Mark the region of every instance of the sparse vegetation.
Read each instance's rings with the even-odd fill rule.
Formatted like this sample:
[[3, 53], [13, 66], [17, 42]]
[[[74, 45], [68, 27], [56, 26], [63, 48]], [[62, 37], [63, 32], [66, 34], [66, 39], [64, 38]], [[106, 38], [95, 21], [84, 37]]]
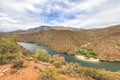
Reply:
[[66, 65], [70, 75], [74, 76], [79, 77], [79, 72], [78, 74], [79, 68], [80, 65], [78, 63], [74, 63], [72, 62], [70, 63], [69, 63]]
[[58, 74], [56, 69], [57, 68], [53, 67], [49, 69], [48, 69], [41, 73], [39, 79], [37, 80], [60, 80], [62, 79], [58, 78]]
[[70, 63], [67, 65], [67, 69], [71, 72], [68, 74], [73, 75], [77, 77], [91, 77], [96, 80], [120, 80], [120, 78], [119, 74], [107, 71], [103, 69], [99, 69], [91, 68], [86, 67], [78, 66], [78, 63]]

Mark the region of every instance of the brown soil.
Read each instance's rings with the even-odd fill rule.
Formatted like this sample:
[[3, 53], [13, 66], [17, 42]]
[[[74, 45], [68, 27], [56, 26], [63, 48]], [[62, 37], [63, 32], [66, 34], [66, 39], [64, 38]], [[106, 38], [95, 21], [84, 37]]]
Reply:
[[[33, 67], [37, 66], [42, 69], [43, 69], [47, 66], [45, 66], [41, 64], [36, 63], [31, 61], [32, 62], [26, 62], [26, 68], [23, 68], [19, 70], [12, 69], [11, 71], [13, 71], [12, 75], [10, 72], [6, 74], [7, 73], [4, 73], [0, 72], [1, 76], [0, 74], [0, 80], [37, 80], [39, 76], [39, 72], [37, 71], [38, 70]], [[10, 67], [10, 65], [2, 65], [4, 66], [0, 66], [0, 70], [2, 70], [4, 68]], [[3, 74], [3, 75], [2, 76], [2, 74]]]
[[[40, 72], [39, 73], [38, 69], [41, 70], [39, 69], [44, 70], [50, 66], [52, 66], [48, 63], [47, 63], [39, 62], [41, 63], [36, 63], [32, 61], [27, 61], [27, 63], [26, 61], [24, 65], [27, 67], [17, 70], [18, 69], [9, 68], [12, 66], [10, 64], [2, 65], [0, 65], [0, 80], [37, 80], [39, 76]], [[60, 76], [60, 77], [65, 79], [66, 80], [88, 80], [90, 79], [83, 78], [75, 79], [77, 78], [69, 76], [61, 75]], [[36, 67], [38, 68], [35, 68]]]

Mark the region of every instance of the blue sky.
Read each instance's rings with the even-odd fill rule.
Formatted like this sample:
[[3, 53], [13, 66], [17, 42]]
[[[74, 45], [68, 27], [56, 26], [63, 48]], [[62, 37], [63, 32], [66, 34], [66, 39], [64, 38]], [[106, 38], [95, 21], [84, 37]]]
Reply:
[[113, 25], [117, 25], [120, 24], [120, 0], [0, 0], [0, 31], [11, 31], [21, 29], [25, 29], [37, 27], [42, 25], [55, 26], [61, 26], [79, 28], [89, 29], [92, 28], [101, 28]]

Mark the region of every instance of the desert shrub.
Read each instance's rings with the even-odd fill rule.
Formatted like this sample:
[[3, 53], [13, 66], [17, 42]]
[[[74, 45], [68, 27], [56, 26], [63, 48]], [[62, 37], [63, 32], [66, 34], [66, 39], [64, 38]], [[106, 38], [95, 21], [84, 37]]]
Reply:
[[12, 62], [20, 58], [22, 55], [21, 56], [22, 51], [20, 46], [18, 45], [16, 44], [18, 43], [16, 43], [10, 39], [9, 39], [4, 38], [0, 39], [0, 64], [4, 64], [7, 63]]
[[36, 60], [48, 62], [51, 57], [51, 56], [46, 50], [42, 49], [37, 49], [37, 50], [34, 55], [34, 59]]
[[22, 60], [17, 60], [19, 61], [15, 61], [12, 66], [12, 68], [14, 68], [18, 69], [23, 68], [23, 65], [24, 61]]
[[50, 63], [54, 63], [56, 60], [54, 58], [50, 58], [49, 61]]
[[48, 69], [41, 73], [39, 79], [37, 80], [62, 80], [58, 78], [58, 75], [56, 70], [53, 66], [53, 68]]
[[61, 66], [61, 62], [57, 61], [52, 64], [57, 68], [60, 68]]
[[[78, 70], [79, 72], [79, 66], [81, 66], [77, 63], [74, 63], [72, 62], [67, 64], [67, 68], [70, 73], [68, 74], [73, 75], [75, 76], [78, 75], [79, 74]], [[77, 77], [78, 77], [79, 76], [77, 76]]]

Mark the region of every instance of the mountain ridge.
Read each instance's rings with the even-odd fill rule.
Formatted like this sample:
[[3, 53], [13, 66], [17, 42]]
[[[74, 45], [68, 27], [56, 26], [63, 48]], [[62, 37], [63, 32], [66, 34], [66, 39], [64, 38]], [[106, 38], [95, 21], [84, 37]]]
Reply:
[[[70, 27], [60, 26], [49, 26], [43, 25], [38, 27], [32, 28], [30, 28], [26, 30], [19, 30], [7, 32], [8, 33], [22, 33], [35, 32], [41, 30], [49, 30], [53, 29], [58, 30], [68, 30], [75, 31], [79, 31], [84, 30], [82, 31], [90, 30], [94, 30], [92, 31], [97, 30], [106, 29], [110, 27], [113, 28], [111, 27], [116, 27], [120, 25], [109, 26], [104, 28], [93, 28], [89, 29], [77, 28]], [[4, 33], [2, 32], [0, 32], [0, 33]]]

